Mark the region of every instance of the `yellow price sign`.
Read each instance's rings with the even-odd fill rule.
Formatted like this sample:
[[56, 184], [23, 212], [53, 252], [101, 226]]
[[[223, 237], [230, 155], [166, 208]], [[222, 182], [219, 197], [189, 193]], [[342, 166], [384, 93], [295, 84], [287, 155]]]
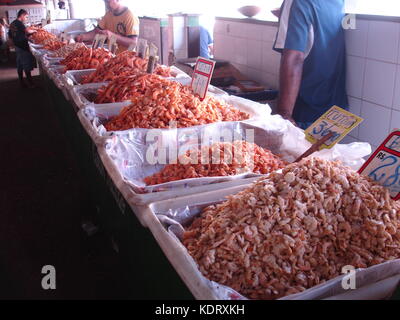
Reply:
[[361, 123], [364, 119], [353, 114], [337, 106], [334, 106], [329, 110], [308, 128], [305, 132], [307, 140], [313, 144], [314, 144], [332, 132], [332, 137], [325, 142], [320, 149], [330, 149], [339, 142]]

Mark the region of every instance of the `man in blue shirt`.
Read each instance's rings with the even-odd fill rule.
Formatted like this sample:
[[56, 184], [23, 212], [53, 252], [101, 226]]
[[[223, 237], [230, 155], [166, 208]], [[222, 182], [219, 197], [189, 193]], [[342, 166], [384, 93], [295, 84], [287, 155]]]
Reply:
[[282, 53], [280, 72], [280, 95], [278, 101], [278, 113], [287, 119], [295, 123], [304, 130], [334, 105], [348, 110], [348, 103], [346, 91], [346, 65], [344, 31], [342, 24], [344, 16], [344, 0], [285, 0], [282, 6], [280, 16], [280, 24], [275, 43], [274, 49]]
[[201, 26], [200, 27], [200, 56], [207, 59], [210, 59], [210, 50], [212, 53], [213, 46], [212, 48], [213, 41], [210, 33], [205, 27]]

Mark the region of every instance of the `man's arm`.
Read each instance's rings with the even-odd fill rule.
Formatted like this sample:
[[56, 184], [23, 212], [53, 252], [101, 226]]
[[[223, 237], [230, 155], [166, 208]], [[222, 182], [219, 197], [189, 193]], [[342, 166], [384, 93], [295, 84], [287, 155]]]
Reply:
[[79, 42], [89, 42], [93, 41], [96, 35], [103, 32], [102, 31], [102, 30], [97, 27], [95, 29], [89, 32], [81, 34], [76, 37], [76, 41]]
[[303, 52], [295, 50], [284, 49], [282, 54], [280, 70], [280, 92], [278, 100], [278, 113], [284, 118], [294, 122], [293, 118], [293, 112], [296, 101], [299, 93], [302, 77], [303, 67], [305, 56]]
[[126, 47], [130, 47], [132, 45], [136, 45], [137, 43], [138, 38], [136, 35], [128, 36], [123, 36], [112, 32], [108, 30], [102, 30], [101, 33], [107, 35], [110, 39], [111, 35], [115, 37], [118, 44], [118, 45]]
[[209, 44], [208, 49], [209, 47], [209, 50], [210, 56], [214, 56], [214, 44]]

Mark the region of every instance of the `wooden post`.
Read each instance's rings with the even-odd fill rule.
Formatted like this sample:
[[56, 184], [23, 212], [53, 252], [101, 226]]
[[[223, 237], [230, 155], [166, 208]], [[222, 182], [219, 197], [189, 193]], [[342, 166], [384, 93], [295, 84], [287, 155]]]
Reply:
[[299, 162], [303, 159], [320, 150], [321, 146], [325, 143], [331, 138], [333, 137], [334, 133], [335, 132], [330, 132], [330, 133], [318, 141], [309, 148], [306, 152], [297, 159], [296, 159], [295, 163]]

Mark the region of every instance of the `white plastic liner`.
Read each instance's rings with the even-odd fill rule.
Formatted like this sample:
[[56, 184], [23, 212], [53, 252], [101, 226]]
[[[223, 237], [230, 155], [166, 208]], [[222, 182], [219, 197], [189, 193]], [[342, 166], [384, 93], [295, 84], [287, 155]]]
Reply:
[[44, 54], [42, 57], [43, 63], [44, 65], [49, 66], [53, 66], [60, 65], [60, 61], [64, 60], [62, 59], [64, 58], [52, 58], [47, 55], [49, 54]]
[[98, 147], [97, 151], [104, 167], [113, 183], [118, 189], [124, 197], [144, 227], [148, 225], [144, 221], [144, 216], [147, 214], [145, 208], [148, 204], [163, 200], [172, 200], [190, 194], [200, 194], [212, 191], [218, 192], [225, 189], [230, 188], [233, 186], [246, 185], [253, 182], [260, 177], [255, 177], [240, 179], [236, 179], [224, 182], [195, 186], [183, 189], [179, 188], [156, 193], [148, 193], [140, 194], [133, 191], [130, 183], [125, 179], [115, 163], [108, 154], [105, 147], [99, 146]]
[[[287, 162], [292, 162], [312, 146], [305, 138], [304, 131], [296, 127], [290, 122], [277, 115], [272, 116], [270, 106], [261, 104], [237, 97], [233, 96], [220, 96], [219, 98], [224, 100], [237, 108], [250, 114], [252, 118], [242, 122], [254, 125], [269, 131], [273, 130], [277, 131], [284, 132], [282, 145], [280, 153], [285, 154]], [[104, 143], [104, 140], [114, 136], [126, 137], [134, 142], [137, 135], [137, 130], [148, 130], [146, 129], [132, 129], [124, 131], [107, 132], [103, 124], [110, 120], [114, 116], [118, 115], [123, 106], [119, 105], [115, 105], [97, 106], [89, 105], [83, 109], [80, 118], [83, 125], [90, 136], [94, 139], [96, 143]], [[350, 144], [338, 144], [331, 149], [325, 149], [319, 152], [314, 155], [330, 161], [339, 160], [356, 170], [360, 168], [365, 161], [363, 158], [371, 154], [372, 150], [370, 144], [366, 143], [357, 142]]]
[[191, 79], [191, 77], [186, 73], [175, 66], [170, 66], [169, 69], [170, 67], [172, 77], [178, 79]]
[[[204, 145], [210, 145], [223, 139], [231, 142], [238, 139], [245, 140], [247, 130], [252, 130], [251, 137], [247, 137], [252, 142], [254, 135], [254, 142], [259, 146], [270, 150], [275, 154], [281, 154], [282, 138], [284, 134], [282, 131], [261, 129], [261, 128], [240, 122], [221, 122], [208, 125], [191, 128], [187, 128], [159, 131], [162, 136], [162, 141], [147, 141], [149, 131], [144, 129], [138, 129], [133, 131], [129, 136], [116, 136], [112, 139], [108, 140], [105, 145], [106, 152], [125, 180], [132, 188], [133, 191], [138, 194], [169, 191], [177, 189], [185, 189], [204, 185], [254, 177], [260, 177], [263, 175], [248, 172], [233, 176], [205, 177], [188, 179], [170, 182], [152, 186], [146, 186], [143, 180], [144, 178], [160, 171], [165, 167], [165, 164], [155, 164], [148, 160], [160, 143], [165, 147], [170, 145], [177, 149], [176, 153], [179, 155], [183, 154], [188, 150], [201, 148], [202, 144], [201, 139], [206, 136], [210, 138], [205, 140]], [[166, 163], [170, 163], [170, 159], [168, 159], [169, 150], [166, 150], [167, 154], [166, 159]], [[219, 137], [222, 132], [225, 137]]]
[[[96, 71], [96, 69], [86, 69], [82, 70], [70, 70], [65, 73], [65, 80], [69, 86], [77, 85], [81, 85], [82, 83], [82, 78]], [[184, 80], [187, 79], [191, 80], [191, 78], [185, 73], [179, 69], [175, 67], [171, 67], [171, 72], [173, 76], [174, 77], [170, 79], [180, 79]], [[70, 81], [67, 80], [70, 79]]]
[[[132, 129], [124, 131], [114, 131], [108, 132], [103, 125], [108, 121], [119, 114], [124, 105], [119, 104], [97, 105], [90, 104], [83, 109], [80, 115], [81, 122], [88, 133], [96, 143], [102, 144], [106, 140], [116, 135], [119, 136], [125, 136], [129, 137], [131, 135], [135, 136], [138, 129]], [[234, 96], [226, 96], [228, 95], [218, 96], [213, 95], [217, 98], [225, 101], [231, 104], [238, 109], [247, 113], [250, 114], [250, 120], [242, 121], [246, 123], [251, 123], [258, 120], [263, 120], [271, 114], [271, 108], [267, 105], [258, 103]], [[140, 129], [144, 131], [149, 129]], [[167, 131], [170, 129], [164, 129]]]
[[[254, 142], [260, 146], [271, 150], [274, 154], [281, 155], [284, 160], [292, 163], [303, 151], [297, 154], [292, 152], [291, 148], [295, 149], [302, 145], [306, 151], [307, 147], [306, 141], [296, 141], [301, 139], [302, 130], [299, 130], [299, 138], [294, 135], [290, 141], [287, 136], [290, 131], [285, 127], [276, 127], [273, 121], [277, 117], [270, 117], [269, 120], [247, 122], [225, 122], [196, 127], [171, 130], [158, 130], [161, 137], [154, 140], [146, 140], [149, 131], [145, 129], [133, 129], [127, 134], [116, 134], [109, 139], [97, 140], [102, 158], [106, 166], [112, 168], [116, 176], [111, 178], [123, 182], [131, 191], [130, 204], [135, 205], [149, 203], [172, 197], [194, 194], [200, 192], [197, 188], [207, 191], [204, 187], [214, 187], [218, 190], [216, 185], [224, 183], [222, 188], [245, 183], [237, 181], [250, 179], [254, 180], [262, 176], [252, 173], [244, 173], [236, 176], [218, 177], [207, 177], [175, 181], [153, 186], [146, 186], [142, 180], [148, 176], [160, 171], [165, 165], [148, 161], [147, 153], [152, 154], [159, 141], [164, 148], [170, 145], [177, 145], [179, 155], [198, 146], [204, 134], [210, 136], [214, 133], [230, 132], [230, 136], [226, 137], [227, 141], [232, 141], [232, 137], [237, 140], [233, 133], [239, 133], [245, 140], [248, 129], [254, 129]], [[314, 155], [329, 160], [339, 160], [357, 171], [364, 162], [363, 157], [371, 152], [370, 144], [360, 143], [354, 143], [349, 145], [340, 145], [328, 152], [324, 151]], [[93, 131], [88, 130], [92, 137], [96, 142], [97, 136]], [[83, 115], [82, 110], [78, 115], [82, 122]], [[214, 142], [209, 140], [207, 144]], [[218, 134], [217, 139], [221, 139]]]
[[50, 61], [61, 61], [65, 58], [54, 56], [54, 51], [53, 53], [49, 53], [44, 55], [43, 58]]
[[31, 46], [31, 51], [34, 56], [38, 59], [44, 58], [42, 57], [50, 52], [49, 51], [42, 49], [35, 49], [32, 47]]
[[68, 70], [64, 75], [66, 84], [70, 86], [79, 85], [81, 85], [83, 79], [81, 79], [97, 70], [95, 69], [85, 69], [83, 70]]
[[[130, 105], [130, 100], [116, 103], [111, 103], [97, 104], [93, 102], [94, 98], [88, 100], [88, 96], [94, 97], [93, 96], [101, 87], [106, 86], [110, 82], [97, 83], [81, 84], [83, 77], [89, 75], [97, 69], [86, 69], [84, 70], [69, 70], [63, 75], [61, 77], [65, 87], [68, 88], [70, 95], [75, 103], [79, 109], [86, 107], [84, 106], [92, 105], [97, 108], [98, 107], [104, 107], [108, 106], [112, 107], [117, 106], [125, 106]], [[168, 78], [185, 84], [190, 83], [191, 79], [189, 79], [183, 77], [179, 78]], [[214, 87], [210, 87], [210, 90], [213, 90], [214, 94], [225, 94], [225, 92], [219, 89]]]
[[[159, 202], [150, 205], [147, 213], [144, 217], [147, 225], [153, 234], [156, 240], [179, 275], [197, 299], [204, 300], [232, 300], [247, 299], [234, 290], [210, 281], [203, 276], [199, 270], [196, 263], [181, 242], [181, 238], [186, 226], [190, 225], [191, 221], [200, 214], [202, 210], [209, 205], [221, 202], [225, 196], [239, 192], [249, 186], [240, 186], [234, 188], [176, 199], [172, 201]], [[283, 300], [339, 299], [383, 299], [389, 297], [398, 286], [400, 278], [400, 260], [394, 260], [365, 269], [358, 269], [356, 275], [356, 289], [348, 291], [343, 288], [342, 283], [344, 275], [309, 289], [301, 293], [284, 297]]]
[[61, 88], [63, 85], [63, 83], [61, 79], [62, 73], [65, 68], [65, 66], [63, 65], [58, 65], [54, 66], [50, 66], [46, 67], [45, 65], [45, 68], [47, 71], [50, 78], [51, 79], [53, 80], [58, 88]]
[[[81, 109], [88, 105], [94, 104], [93, 100], [94, 101], [97, 95], [97, 91], [102, 87], [107, 85], [107, 83], [94, 83], [82, 85], [79, 85], [71, 87], [67, 86], [64, 81], [64, 84], [68, 89], [71, 97], [76, 106]], [[122, 103], [124, 106], [130, 104], [130, 101]], [[110, 104], [104, 104], [107, 105], [112, 105]]]
[[44, 47], [45, 46], [41, 44], [37, 44], [30, 42], [29, 41], [29, 45], [33, 48], [36, 49], [40, 49]]
[[[218, 96], [221, 95], [228, 95], [228, 93], [219, 88], [212, 85], [209, 85], [208, 90], [208, 92]], [[186, 77], [178, 78], [180, 77], [174, 78], [168, 78], [171, 80], [176, 80], [182, 84], [185, 85], [190, 86], [192, 81], [192, 78], [188, 76]], [[175, 67], [170, 67], [173, 68], [178, 69]]]
[[[306, 140], [305, 135], [303, 130], [294, 126], [290, 121], [284, 120], [280, 115], [273, 115], [266, 121], [258, 123], [259, 126], [264, 127], [264, 126], [281, 128], [285, 133], [283, 138], [282, 149], [282, 153], [287, 154], [291, 154], [291, 157], [287, 157], [287, 161], [292, 162], [295, 160], [312, 146], [312, 144]], [[327, 149], [314, 153], [314, 156], [327, 160], [334, 161], [338, 160], [355, 170], [358, 170], [365, 162], [364, 158], [370, 155], [372, 151], [371, 145], [369, 143], [361, 142], [357, 142], [349, 144], [337, 144], [331, 149]]]
[[63, 72], [66, 66], [62, 65], [55, 65], [57, 66], [52, 66], [48, 67], [44, 66], [44, 69], [47, 71], [49, 78], [53, 80], [55, 84], [62, 92], [64, 96], [67, 101], [70, 101], [71, 99], [69, 91], [67, 87], [65, 87], [63, 79]]

